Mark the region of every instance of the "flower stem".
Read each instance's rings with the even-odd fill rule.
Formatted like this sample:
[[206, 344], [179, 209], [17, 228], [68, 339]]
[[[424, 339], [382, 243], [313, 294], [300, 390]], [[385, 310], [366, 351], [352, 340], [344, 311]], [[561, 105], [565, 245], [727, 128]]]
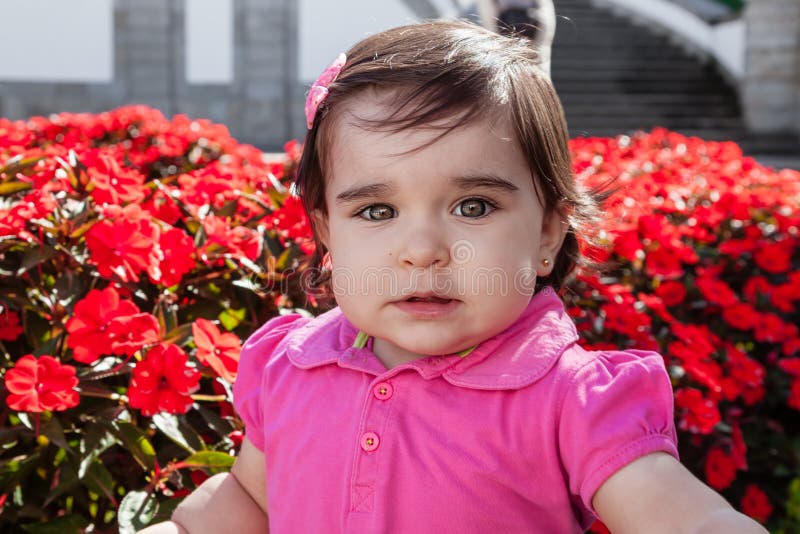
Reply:
[[190, 396], [194, 401], [199, 401], [220, 402], [227, 401], [227, 397], [224, 395], [213, 395], [199, 394], [195, 394]]

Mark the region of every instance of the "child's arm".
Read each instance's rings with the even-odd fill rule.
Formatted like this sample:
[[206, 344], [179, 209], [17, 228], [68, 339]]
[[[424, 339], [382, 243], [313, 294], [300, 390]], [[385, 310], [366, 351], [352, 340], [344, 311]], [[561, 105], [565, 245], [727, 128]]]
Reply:
[[646, 532], [651, 533], [726, 533], [759, 534], [768, 532], [756, 522], [733, 509], [721, 496], [696, 478], [672, 456], [664, 453], [653, 453], [637, 459], [611, 476], [597, 491], [593, 499], [593, 507], [613, 534]]
[[157, 524], [140, 531], [140, 534], [194, 534], [228, 532], [235, 532], [239, 534], [261, 534], [268, 533], [267, 501], [265, 475], [265, 466], [263, 454], [246, 437], [230, 473], [216, 475], [207, 480], [181, 502], [172, 515], [171, 521]]

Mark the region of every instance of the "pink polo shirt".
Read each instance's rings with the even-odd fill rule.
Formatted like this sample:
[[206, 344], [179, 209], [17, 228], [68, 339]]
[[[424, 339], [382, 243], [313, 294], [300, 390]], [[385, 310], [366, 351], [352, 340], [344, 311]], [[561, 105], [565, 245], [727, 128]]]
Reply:
[[595, 491], [609, 476], [638, 457], [661, 450], [677, 457], [671, 386], [660, 355], [641, 351], [588, 352], [576, 345], [577, 333], [559, 298], [550, 289], [539, 292], [516, 323], [500, 334], [483, 342], [469, 356], [432, 356], [387, 370], [369, 349], [352, 347], [357, 331], [337, 308], [312, 320], [294, 314], [271, 319], [244, 344], [235, 390], [235, 406], [246, 424], [247, 436], [265, 454], [270, 528], [272, 533], [319, 532], [518, 532], [561, 533], [580, 532], [594, 521], [591, 503]]

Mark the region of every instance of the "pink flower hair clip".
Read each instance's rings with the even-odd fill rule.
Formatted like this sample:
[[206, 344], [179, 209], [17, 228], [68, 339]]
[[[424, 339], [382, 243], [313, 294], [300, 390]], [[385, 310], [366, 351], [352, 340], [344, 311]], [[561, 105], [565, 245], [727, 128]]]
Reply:
[[318, 108], [328, 95], [328, 87], [338, 76], [345, 64], [346, 60], [346, 54], [340, 53], [338, 57], [327, 67], [312, 85], [307, 96], [305, 104], [305, 113], [308, 129], [312, 128]]

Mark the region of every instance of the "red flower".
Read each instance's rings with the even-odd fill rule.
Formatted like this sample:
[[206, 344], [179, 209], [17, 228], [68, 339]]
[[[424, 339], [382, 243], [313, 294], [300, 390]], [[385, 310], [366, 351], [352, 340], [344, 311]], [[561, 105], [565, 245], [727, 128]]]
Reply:
[[[174, 225], [181, 218], [182, 214], [181, 210], [174, 200], [162, 190], [158, 190], [149, 198], [143, 206], [144, 209], [152, 214], [156, 218], [170, 225]], [[177, 194], [181, 194], [177, 188], [173, 188]]]
[[728, 487], [735, 480], [737, 469], [732, 456], [728, 454], [719, 448], [712, 448], [706, 457], [705, 468], [706, 482], [713, 488], [720, 491]]
[[792, 382], [790, 388], [790, 394], [787, 400], [787, 405], [795, 409], [800, 411], [800, 378], [795, 378]]
[[754, 328], [754, 336], [757, 341], [762, 342], [780, 342], [789, 338], [789, 331], [786, 325], [779, 315], [771, 313], [758, 313]]
[[751, 304], [758, 305], [761, 297], [768, 297], [772, 292], [774, 288], [764, 276], [754, 276], [748, 279], [743, 288], [743, 293], [745, 297]]
[[709, 434], [720, 421], [721, 417], [717, 406], [712, 400], [704, 398], [702, 394], [699, 390], [692, 388], [679, 389], [675, 394], [675, 403], [680, 412], [679, 424], [679, 428], [694, 433]]
[[233, 333], [221, 333], [217, 326], [211, 321], [199, 318], [192, 325], [192, 330], [197, 351], [196, 358], [210, 367], [221, 377], [230, 382], [234, 382], [238, 368], [239, 357], [241, 349], [240, 339]]
[[772, 243], [763, 244], [754, 252], [753, 257], [757, 265], [763, 270], [773, 274], [779, 274], [786, 273], [791, 270], [792, 265], [791, 263], [792, 255], [797, 245], [792, 239], [785, 239], [784, 240]]
[[741, 330], [749, 330], [754, 327], [759, 318], [759, 312], [751, 305], [747, 303], [738, 303], [732, 305], [723, 307], [721, 311], [722, 317], [725, 322], [730, 325]]
[[178, 284], [184, 275], [192, 270], [195, 266], [194, 249], [193, 239], [182, 230], [177, 228], [172, 228], [165, 232], [161, 233], [159, 245], [163, 255], [163, 259], [159, 265], [159, 277], [154, 281], [168, 287]]
[[160, 328], [157, 319], [149, 313], [138, 313], [133, 315], [119, 316], [109, 322], [108, 331], [111, 337], [112, 352], [116, 354], [132, 355], [145, 346], [157, 342], [160, 337]]
[[623, 303], [609, 302], [601, 306], [601, 311], [605, 317], [604, 326], [609, 329], [626, 335], [630, 337], [637, 337], [649, 330], [652, 320], [650, 316], [645, 313], [638, 312], [631, 306]]
[[647, 275], [651, 277], [678, 278], [684, 274], [683, 263], [674, 250], [669, 249], [660, 244], [657, 249], [647, 252], [645, 263]]
[[0, 316], [0, 340], [5, 341], [14, 341], [22, 334], [23, 330], [19, 322], [20, 317], [17, 312], [10, 310], [4, 310]]
[[91, 195], [98, 204], [116, 204], [137, 202], [143, 199], [145, 195], [143, 185], [146, 177], [134, 169], [123, 167], [111, 157], [105, 155], [101, 155], [92, 162], [83, 161], [88, 166], [87, 173], [93, 188]]
[[766, 523], [767, 520], [773, 512], [773, 508], [765, 492], [754, 484], [749, 484], [746, 488], [745, 493], [741, 501], [741, 508], [742, 512], [762, 523]]
[[7, 399], [8, 406], [14, 410], [32, 412], [55, 411], [61, 411], [79, 405], [79, 393], [73, 389], [78, 383], [75, 367], [64, 365], [48, 354], [37, 358], [30, 354], [20, 358], [12, 369], [8, 370], [5, 376], [5, 385], [10, 393]]
[[683, 283], [675, 281], [668, 280], [661, 283], [654, 291], [655, 295], [661, 298], [664, 304], [669, 307], [678, 305], [684, 302], [686, 295], [686, 290]]
[[91, 363], [103, 355], [112, 353], [112, 335], [108, 328], [111, 321], [116, 318], [130, 316], [140, 312], [134, 303], [128, 300], [120, 300], [120, 295], [114, 287], [110, 286], [102, 290], [93, 289], [80, 301], [75, 305], [74, 314], [67, 322], [65, 326], [68, 333], [67, 344], [73, 351], [73, 359], [83, 363]]
[[255, 261], [261, 253], [261, 236], [255, 231], [243, 226], [230, 226], [230, 222], [223, 218], [211, 215], [203, 219], [203, 228], [208, 238], [202, 252], [203, 256], [209, 255], [210, 252], [222, 251], [237, 257], [243, 257]]
[[298, 197], [288, 196], [281, 207], [273, 213], [273, 225], [279, 231], [282, 236], [293, 240], [302, 239], [310, 239], [312, 235], [309, 221], [304, 209], [302, 202]]
[[187, 356], [181, 348], [175, 345], [159, 344], [148, 351], [144, 360], [138, 362], [134, 369], [128, 392], [130, 406], [141, 409], [144, 416], [151, 416], [159, 412], [178, 414], [186, 413], [193, 403], [191, 394], [198, 389], [201, 376], [198, 371], [187, 365]]
[[158, 240], [158, 228], [147, 220], [132, 222], [124, 219], [116, 221], [105, 220], [97, 223], [90, 229], [86, 236], [86, 243], [89, 249], [91, 262], [96, 265], [99, 273], [103, 276], [109, 278], [115, 274], [123, 281], [139, 281], [139, 274], [143, 271], [148, 271], [158, 267], [158, 257], [155, 250]]
[[739, 301], [735, 293], [726, 283], [719, 279], [714, 275], [709, 273], [697, 277], [695, 283], [698, 288], [706, 300], [712, 303], [724, 306], [730, 306], [738, 303]]

